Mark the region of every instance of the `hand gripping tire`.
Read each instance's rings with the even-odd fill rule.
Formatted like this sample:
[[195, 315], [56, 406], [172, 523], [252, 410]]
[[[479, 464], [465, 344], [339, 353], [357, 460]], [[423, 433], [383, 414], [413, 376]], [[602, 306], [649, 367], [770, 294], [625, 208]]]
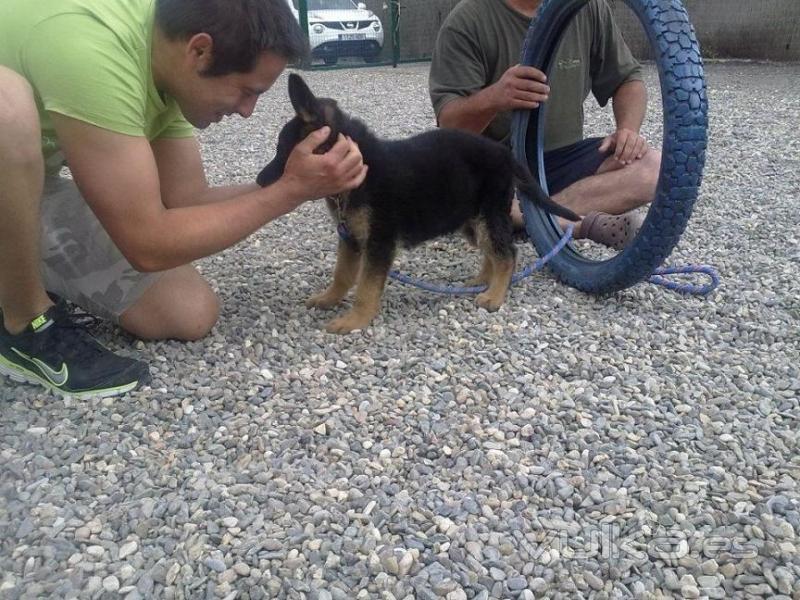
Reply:
[[[626, 288], [650, 276], [671, 253], [687, 225], [700, 186], [705, 157], [707, 121], [707, 96], [699, 47], [687, 15], [679, 0], [625, 0], [641, 22], [652, 49], [659, 73], [664, 119], [661, 169], [655, 196], [639, 234], [630, 244], [612, 258], [605, 260], [594, 260], [584, 257], [571, 243], [549, 262], [548, 266], [562, 282], [588, 293], [605, 294]], [[549, 76], [560, 37], [574, 16], [590, 0], [545, 0], [531, 24], [523, 47], [521, 64], [538, 68]], [[515, 112], [512, 123], [512, 145], [516, 159], [527, 165], [547, 192], [543, 163], [543, 144], [546, 103], [539, 110]], [[563, 233], [550, 215], [537, 207], [522, 195], [522, 205], [527, 231], [539, 254], [544, 256], [557, 242]]]

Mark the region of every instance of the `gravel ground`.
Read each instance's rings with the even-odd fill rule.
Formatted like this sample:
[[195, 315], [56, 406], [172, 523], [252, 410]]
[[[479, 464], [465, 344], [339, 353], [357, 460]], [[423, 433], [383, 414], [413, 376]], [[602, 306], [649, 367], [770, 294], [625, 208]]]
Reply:
[[[379, 318], [364, 332], [340, 338], [323, 332], [330, 314], [304, 309], [303, 300], [329, 280], [334, 260], [335, 236], [321, 203], [309, 203], [236, 247], [199, 265], [221, 294], [224, 312], [212, 335], [198, 343], [140, 343], [104, 324], [94, 328], [100, 339], [119, 351], [140, 354], [152, 364], [154, 386], [122, 398], [83, 402], [55, 399], [30, 388], [0, 384], [0, 597], [404, 599], [746, 597], [800, 598], [799, 373], [800, 267], [798, 220], [800, 189], [800, 65], [713, 63], [707, 66], [711, 108], [709, 161], [698, 209], [670, 263], [710, 263], [720, 270], [723, 285], [709, 299], [687, 298], [646, 283], [601, 300], [563, 286], [538, 273], [513, 289], [506, 305], [494, 315], [476, 309], [470, 299], [437, 296], [390, 283]], [[385, 136], [400, 137], [431, 127], [433, 120], [426, 96], [427, 64], [408, 66], [308, 73], [313, 89], [333, 96]], [[270, 157], [276, 132], [289, 115], [284, 76], [249, 121], [234, 119], [200, 135], [212, 181], [249, 180]], [[438, 242], [399, 259], [401, 270], [441, 281], [457, 281], [475, 272], [479, 260], [456, 239]], [[589, 121], [599, 130], [607, 116], [592, 110]], [[647, 134], [659, 136], [655, 110]]]

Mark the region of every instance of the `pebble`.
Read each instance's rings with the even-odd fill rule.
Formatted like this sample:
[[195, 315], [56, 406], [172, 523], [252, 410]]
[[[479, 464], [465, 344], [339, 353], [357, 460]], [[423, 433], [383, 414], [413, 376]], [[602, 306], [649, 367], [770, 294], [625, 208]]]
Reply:
[[120, 587], [120, 583], [117, 577], [113, 575], [110, 575], [103, 579], [102, 585], [104, 590], [111, 593], [118, 591]]
[[205, 566], [214, 571], [220, 573], [226, 570], [225, 563], [221, 560], [217, 559], [207, 558], [204, 562]]
[[135, 553], [138, 549], [138, 543], [135, 541], [130, 541], [125, 543], [120, 546], [119, 551], [118, 559], [122, 560]]

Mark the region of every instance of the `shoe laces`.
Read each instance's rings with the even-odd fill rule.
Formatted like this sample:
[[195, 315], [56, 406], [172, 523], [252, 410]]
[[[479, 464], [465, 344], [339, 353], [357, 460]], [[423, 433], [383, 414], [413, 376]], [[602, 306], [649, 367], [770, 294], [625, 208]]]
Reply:
[[67, 340], [60, 336], [55, 337], [58, 350], [62, 350], [66, 347], [74, 351], [78, 350], [85, 352], [85, 356], [99, 356], [107, 352], [87, 330], [87, 326], [99, 324], [103, 320], [90, 314], [82, 312], [70, 313], [64, 306], [58, 306], [52, 327], [64, 330], [74, 330], [75, 335]]

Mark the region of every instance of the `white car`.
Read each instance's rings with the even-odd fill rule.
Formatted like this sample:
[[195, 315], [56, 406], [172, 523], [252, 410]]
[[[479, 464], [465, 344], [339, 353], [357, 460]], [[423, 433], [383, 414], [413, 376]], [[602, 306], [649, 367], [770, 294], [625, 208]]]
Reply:
[[[352, 0], [307, 0], [309, 39], [312, 57], [323, 59], [326, 65], [335, 65], [340, 57], [361, 57], [367, 62], [377, 62], [384, 43], [384, 31], [380, 19], [361, 2], [357, 4]], [[299, 0], [287, 0], [295, 16], [299, 20]]]

